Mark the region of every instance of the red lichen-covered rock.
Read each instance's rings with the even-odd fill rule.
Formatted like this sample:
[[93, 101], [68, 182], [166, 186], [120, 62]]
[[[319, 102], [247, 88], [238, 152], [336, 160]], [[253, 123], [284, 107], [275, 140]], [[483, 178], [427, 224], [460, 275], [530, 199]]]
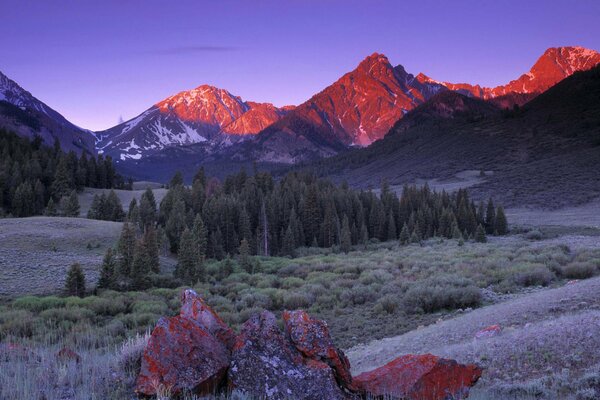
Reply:
[[188, 318], [193, 320], [210, 333], [225, 344], [228, 349], [231, 349], [235, 341], [235, 335], [231, 328], [226, 325], [226, 324], [198, 294], [193, 289], [186, 289], [181, 295], [181, 303], [180, 316], [184, 318]]
[[386, 398], [392, 398], [416, 400], [436, 400], [463, 399], [467, 397], [469, 388], [473, 386], [481, 376], [482, 370], [477, 365], [462, 365], [453, 360], [445, 359], [429, 354], [423, 355], [408, 355], [402, 356], [383, 366], [372, 371], [364, 373], [354, 377], [354, 384], [363, 392], [375, 396], [387, 396]]
[[73, 361], [77, 363], [81, 363], [81, 358], [79, 354], [78, 354], [70, 348], [64, 347], [56, 353], [56, 357], [59, 361], [64, 363]]
[[330, 336], [328, 327], [326, 322], [322, 320], [312, 318], [304, 311], [299, 310], [295, 311], [284, 311], [283, 317], [286, 333], [293, 344], [306, 358], [324, 362], [332, 368], [339, 384], [345, 387], [352, 389], [352, 377], [350, 371], [350, 364], [347, 358], [343, 352], [334, 346], [333, 342]]
[[275, 316], [268, 311], [252, 316], [243, 326], [242, 330], [236, 341], [232, 354], [232, 359], [228, 375], [230, 389], [236, 389], [254, 398], [281, 400], [295, 399], [300, 400], [347, 399], [351, 396], [344, 393], [337, 383], [332, 369], [326, 363], [313, 359], [306, 359], [284, 335], [277, 325]]
[[475, 334], [475, 338], [478, 339], [488, 338], [493, 337], [497, 335], [502, 332], [501, 331], [502, 329], [500, 325], [491, 325], [479, 331]]
[[161, 318], [152, 333], [142, 358], [141, 370], [137, 380], [136, 393], [150, 396], [156, 394], [158, 389], [162, 387], [169, 390], [173, 394], [189, 391], [198, 394], [208, 394], [213, 392], [222, 382], [226, 374], [229, 363], [229, 353], [224, 344], [198, 323], [191, 319], [178, 316], [170, 318]]

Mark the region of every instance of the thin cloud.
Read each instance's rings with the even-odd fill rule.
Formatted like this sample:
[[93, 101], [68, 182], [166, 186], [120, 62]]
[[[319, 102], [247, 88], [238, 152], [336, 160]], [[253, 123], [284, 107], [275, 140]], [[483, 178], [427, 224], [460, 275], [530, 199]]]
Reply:
[[225, 52], [236, 51], [240, 49], [238, 47], [230, 46], [179, 46], [181, 47], [176, 47], [161, 49], [152, 50], [145, 52], [150, 54], [165, 55], [176, 55], [195, 54], [200, 53], [221, 52]]

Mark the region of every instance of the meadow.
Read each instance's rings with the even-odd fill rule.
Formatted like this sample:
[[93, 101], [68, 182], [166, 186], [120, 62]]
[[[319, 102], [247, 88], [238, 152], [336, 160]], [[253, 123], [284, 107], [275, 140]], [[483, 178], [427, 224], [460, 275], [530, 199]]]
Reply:
[[[194, 287], [235, 330], [254, 312], [267, 308], [279, 315], [283, 310], [302, 308], [327, 321], [337, 345], [346, 349], [365, 346], [373, 340], [420, 331], [496, 305], [535, 295], [549, 288], [559, 288], [570, 280], [592, 278], [600, 273], [600, 249], [584, 245], [570, 247], [555, 241], [561, 230], [543, 229], [516, 231], [507, 237], [490, 237], [487, 244], [435, 238], [418, 244], [400, 245], [396, 242], [371, 242], [365, 246], [355, 246], [348, 255], [332, 249], [299, 249], [297, 258], [253, 257], [249, 267], [243, 269], [234, 258], [207, 262], [207, 279]], [[0, 362], [15, 368], [1, 368], [0, 383], [2, 398], [13, 399], [32, 398], [107, 399], [127, 398], [130, 394], [146, 334], [161, 316], [177, 314], [179, 307], [179, 295], [183, 287], [158, 287], [138, 292], [94, 291], [95, 274], [86, 270], [90, 295], [84, 298], [62, 296], [58, 285], [49, 285], [54, 295], [5, 297], [0, 306]], [[63, 347], [74, 349], [81, 357], [80, 364], [57, 359], [54, 354]], [[585, 230], [586, 237], [596, 238], [597, 232]], [[79, 244], [83, 253], [89, 251], [83, 239]], [[546, 309], [545, 318], [555, 317]], [[53, 279], [62, 281], [57, 271]], [[156, 282], [175, 282], [166, 278]], [[104, 244], [110, 243], [110, 234]]]

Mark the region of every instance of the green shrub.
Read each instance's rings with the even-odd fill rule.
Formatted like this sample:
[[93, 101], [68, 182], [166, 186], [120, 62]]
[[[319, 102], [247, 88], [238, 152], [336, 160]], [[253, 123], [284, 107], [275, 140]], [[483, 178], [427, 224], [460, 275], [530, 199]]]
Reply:
[[78, 307], [72, 307], [70, 308], [53, 308], [45, 310], [39, 314], [40, 318], [49, 321], [65, 321], [76, 322], [85, 320], [90, 321], [94, 320], [95, 314], [92, 310], [84, 308]]
[[560, 268], [560, 272], [562, 276], [568, 279], [586, 279], [591, 277], [595, 275], [598, 271], [597, 267], [593, 263], [587, 262], [574, 262]]
[[136, 301], [132, 307], [132, 313], [139, 314], [151, 314], [166, 315], [169, 313], [169, 309], [166, 303], [161, 301]]
[[285, 309], [290, 310], [302, 309], [310, 307], [311, 301], [306, 294], [297, 292], [289, 292], [284, 295], [283, 300], [283, 304]]
[[57, 308], [65, 306], [65, 300], [66, 299], [54, 296], [44, 297], [26, 296], [17, 299], [12, 303], [15, 308], [23, 309], [35, 312], [40, 312], [52, 308]]
[[543, 233], [539, 230], [537, 228], [526, 233], [525, 237], [529, 240], [542, 240], [543, 238]]
[[396, 296], [391, 295], [387, 295], [378, 300], [378, 301], [375, 307], [374, 306], [374, 311], [380, 314], [394, 314], [398, 308], [399, 300]]
[[281, 286], [285, 289], [289, 289], [298, 288], [304, 285], [305, 281], [302, 279], [295, 277], [288, 277], [284, 279], [283, 280]]
[[411, 312], [422, 312], [429, 313], [444, 309], [454, 309], [479, 306], [481, 302], [481, 294], [479, 289], [469, 279], [449, 277], [440, 277], [436, 278], [431, 278], [417, 283], [410, 287], [404, 295], [403, 302], [406, 311]]
[[515, 274], [512, 278], [514, 284], [521, 287], [538, 286], [547, 286], [556, 278], [555, 274], [551, 271], [544, 265], [535, 265]]

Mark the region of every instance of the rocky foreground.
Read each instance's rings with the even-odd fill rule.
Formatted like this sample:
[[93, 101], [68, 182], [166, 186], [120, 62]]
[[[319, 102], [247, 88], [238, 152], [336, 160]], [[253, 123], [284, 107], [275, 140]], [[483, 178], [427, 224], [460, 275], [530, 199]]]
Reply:
[[279, 327], [275, 316], [267, 311], [254, 315], [242, 326], [240, 334], [236, 335], [205, 302], [193, 289], [182, 292], [180, 316], [161, 318], [152, 333], [144, 352], [135, 392], [141, 396], [153, 396], [164, 392], [175, 396], [185, 393], [203, 395], [235, 390], [259, 399], [303, 399], [308, 400], [335, 399], [357, 399], [384, 396], [388, 399], [435, 400], [464, 399], [483, 371], [476, 365], [462, 365], [453, 360], [439, 358], [430, 354], [401, 356], [381, 367], [354, 377], [350, 373], [350, 363], [342, 351], [334, 346], [326, 322], [311, 317], [304, 311], [284, 311], [283, 316], [284, 330]]

